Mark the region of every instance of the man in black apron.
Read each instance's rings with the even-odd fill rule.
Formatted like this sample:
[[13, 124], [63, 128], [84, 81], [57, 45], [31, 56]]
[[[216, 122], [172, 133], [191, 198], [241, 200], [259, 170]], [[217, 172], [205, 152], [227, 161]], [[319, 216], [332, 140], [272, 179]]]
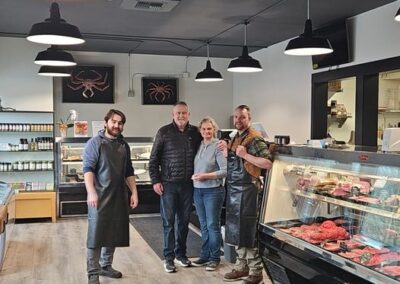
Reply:
[[[120, 111], [111, 109], [105, 116], [104, 130], [99, 131], [98, 135], [92, 138], [86, 143], [83, 156], [83, 167], [85, 184], [87, 192], [88, 216], [87, 255], [87, 262], [88, 284], [99, 284], [99, 275], [114, 278], [122, 278], [122, 273], [112, 268], [112, 264], [115, 247], [129, 246], [129, 206], [134, 209], [138, 204], [138, 196], [133, 168], [131, 162], [130, 148], [121, 135], [126, 119], [124, 114]], [[125, 187], [128, 186], [132, 193], [130, 201]]]
[[224, 275], [224, 281], [232, 281], [243, 280], [243, 283], [261, 283], [263, 279], [262, 272], [262, 262], [258, 250], [256, 242], [258, 213], [258, 194], [261, 189], [259, 179], [262, 169], [269, 169], [272, 167], [271, 156], [266, 143], [259, 133], [250, 127], [251, 123], [251, 119], [250, 108], [245, 105], [240, 105], [235, 109], [233, 119], [235, 127], [238, 131], [237, 135], [227, 144], [224, 140], [219, 141], [219, 149], [223, 151], [228, 160], [227, 179], [226, 217], [225, 232], [225, 242], [236, 246], [237, 258], [234, 270]]

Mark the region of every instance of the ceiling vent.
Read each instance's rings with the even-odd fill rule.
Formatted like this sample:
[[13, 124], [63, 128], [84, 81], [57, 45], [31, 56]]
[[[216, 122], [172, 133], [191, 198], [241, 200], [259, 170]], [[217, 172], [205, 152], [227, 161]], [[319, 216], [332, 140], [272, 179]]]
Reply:
[[180, 0], [123, 0], [121, 4], [121, 8], [123, 9], [132, 10], [142, 11], [157, 12], [170, 12], [173, 8], [179, 4]]

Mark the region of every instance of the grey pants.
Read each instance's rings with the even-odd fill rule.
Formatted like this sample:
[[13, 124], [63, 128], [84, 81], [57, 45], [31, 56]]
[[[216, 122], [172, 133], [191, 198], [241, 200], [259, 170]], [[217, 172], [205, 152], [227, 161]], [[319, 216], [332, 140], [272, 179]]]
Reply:
[[262, 275], [262, 268], [263, 270], [262, 261], [258, 251], [258, 248], [236, 247], [237, 259], [235, 265], [235, 269], [239, 271], [244, 271], [249, 270], [249, 275], [253, 275], [258, 276]]
[[99, 275], [101, 267], [106, 267], [104, 266], [112, 265], [114, 253], [115, 251], [115, 247], [104, 247], [100, 248], [90, 249], [88, 247], [87, 252], [87, 271], [88, 275]]

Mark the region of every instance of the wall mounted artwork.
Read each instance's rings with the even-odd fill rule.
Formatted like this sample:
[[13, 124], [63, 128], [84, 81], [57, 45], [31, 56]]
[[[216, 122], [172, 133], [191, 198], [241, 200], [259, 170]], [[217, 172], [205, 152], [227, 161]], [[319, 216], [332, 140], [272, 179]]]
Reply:
[[171, 105], [175, 104], [178, 100], [178, 78], [162, 78], [142, 77], [142, 101], [143, 105]]
[[77, 65], [72, 72], [71, 77], [63, 78], [62, 91], [62, 102], [67, 103], [114, 103], [114, 66], [81, 66]]

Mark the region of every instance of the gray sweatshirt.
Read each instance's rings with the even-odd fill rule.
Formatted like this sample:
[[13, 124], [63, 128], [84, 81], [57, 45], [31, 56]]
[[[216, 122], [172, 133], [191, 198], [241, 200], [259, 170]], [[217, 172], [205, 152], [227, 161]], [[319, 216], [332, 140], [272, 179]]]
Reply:
[[223, 184], [223, 179], [227, 174], [227, 159], [224, 157], [222, 152], [217, 149], [218, 139], [214, 139], [208, 144], [206, 144], [202, 141], [200, 146], [195, 157], [194, 164], [194, 173], [207, 173], [216, 172], [218, 179], [213, 179], [198, 181], [194, 180], [194, 187], [199, 188], [208, 188], [217, 187]]

